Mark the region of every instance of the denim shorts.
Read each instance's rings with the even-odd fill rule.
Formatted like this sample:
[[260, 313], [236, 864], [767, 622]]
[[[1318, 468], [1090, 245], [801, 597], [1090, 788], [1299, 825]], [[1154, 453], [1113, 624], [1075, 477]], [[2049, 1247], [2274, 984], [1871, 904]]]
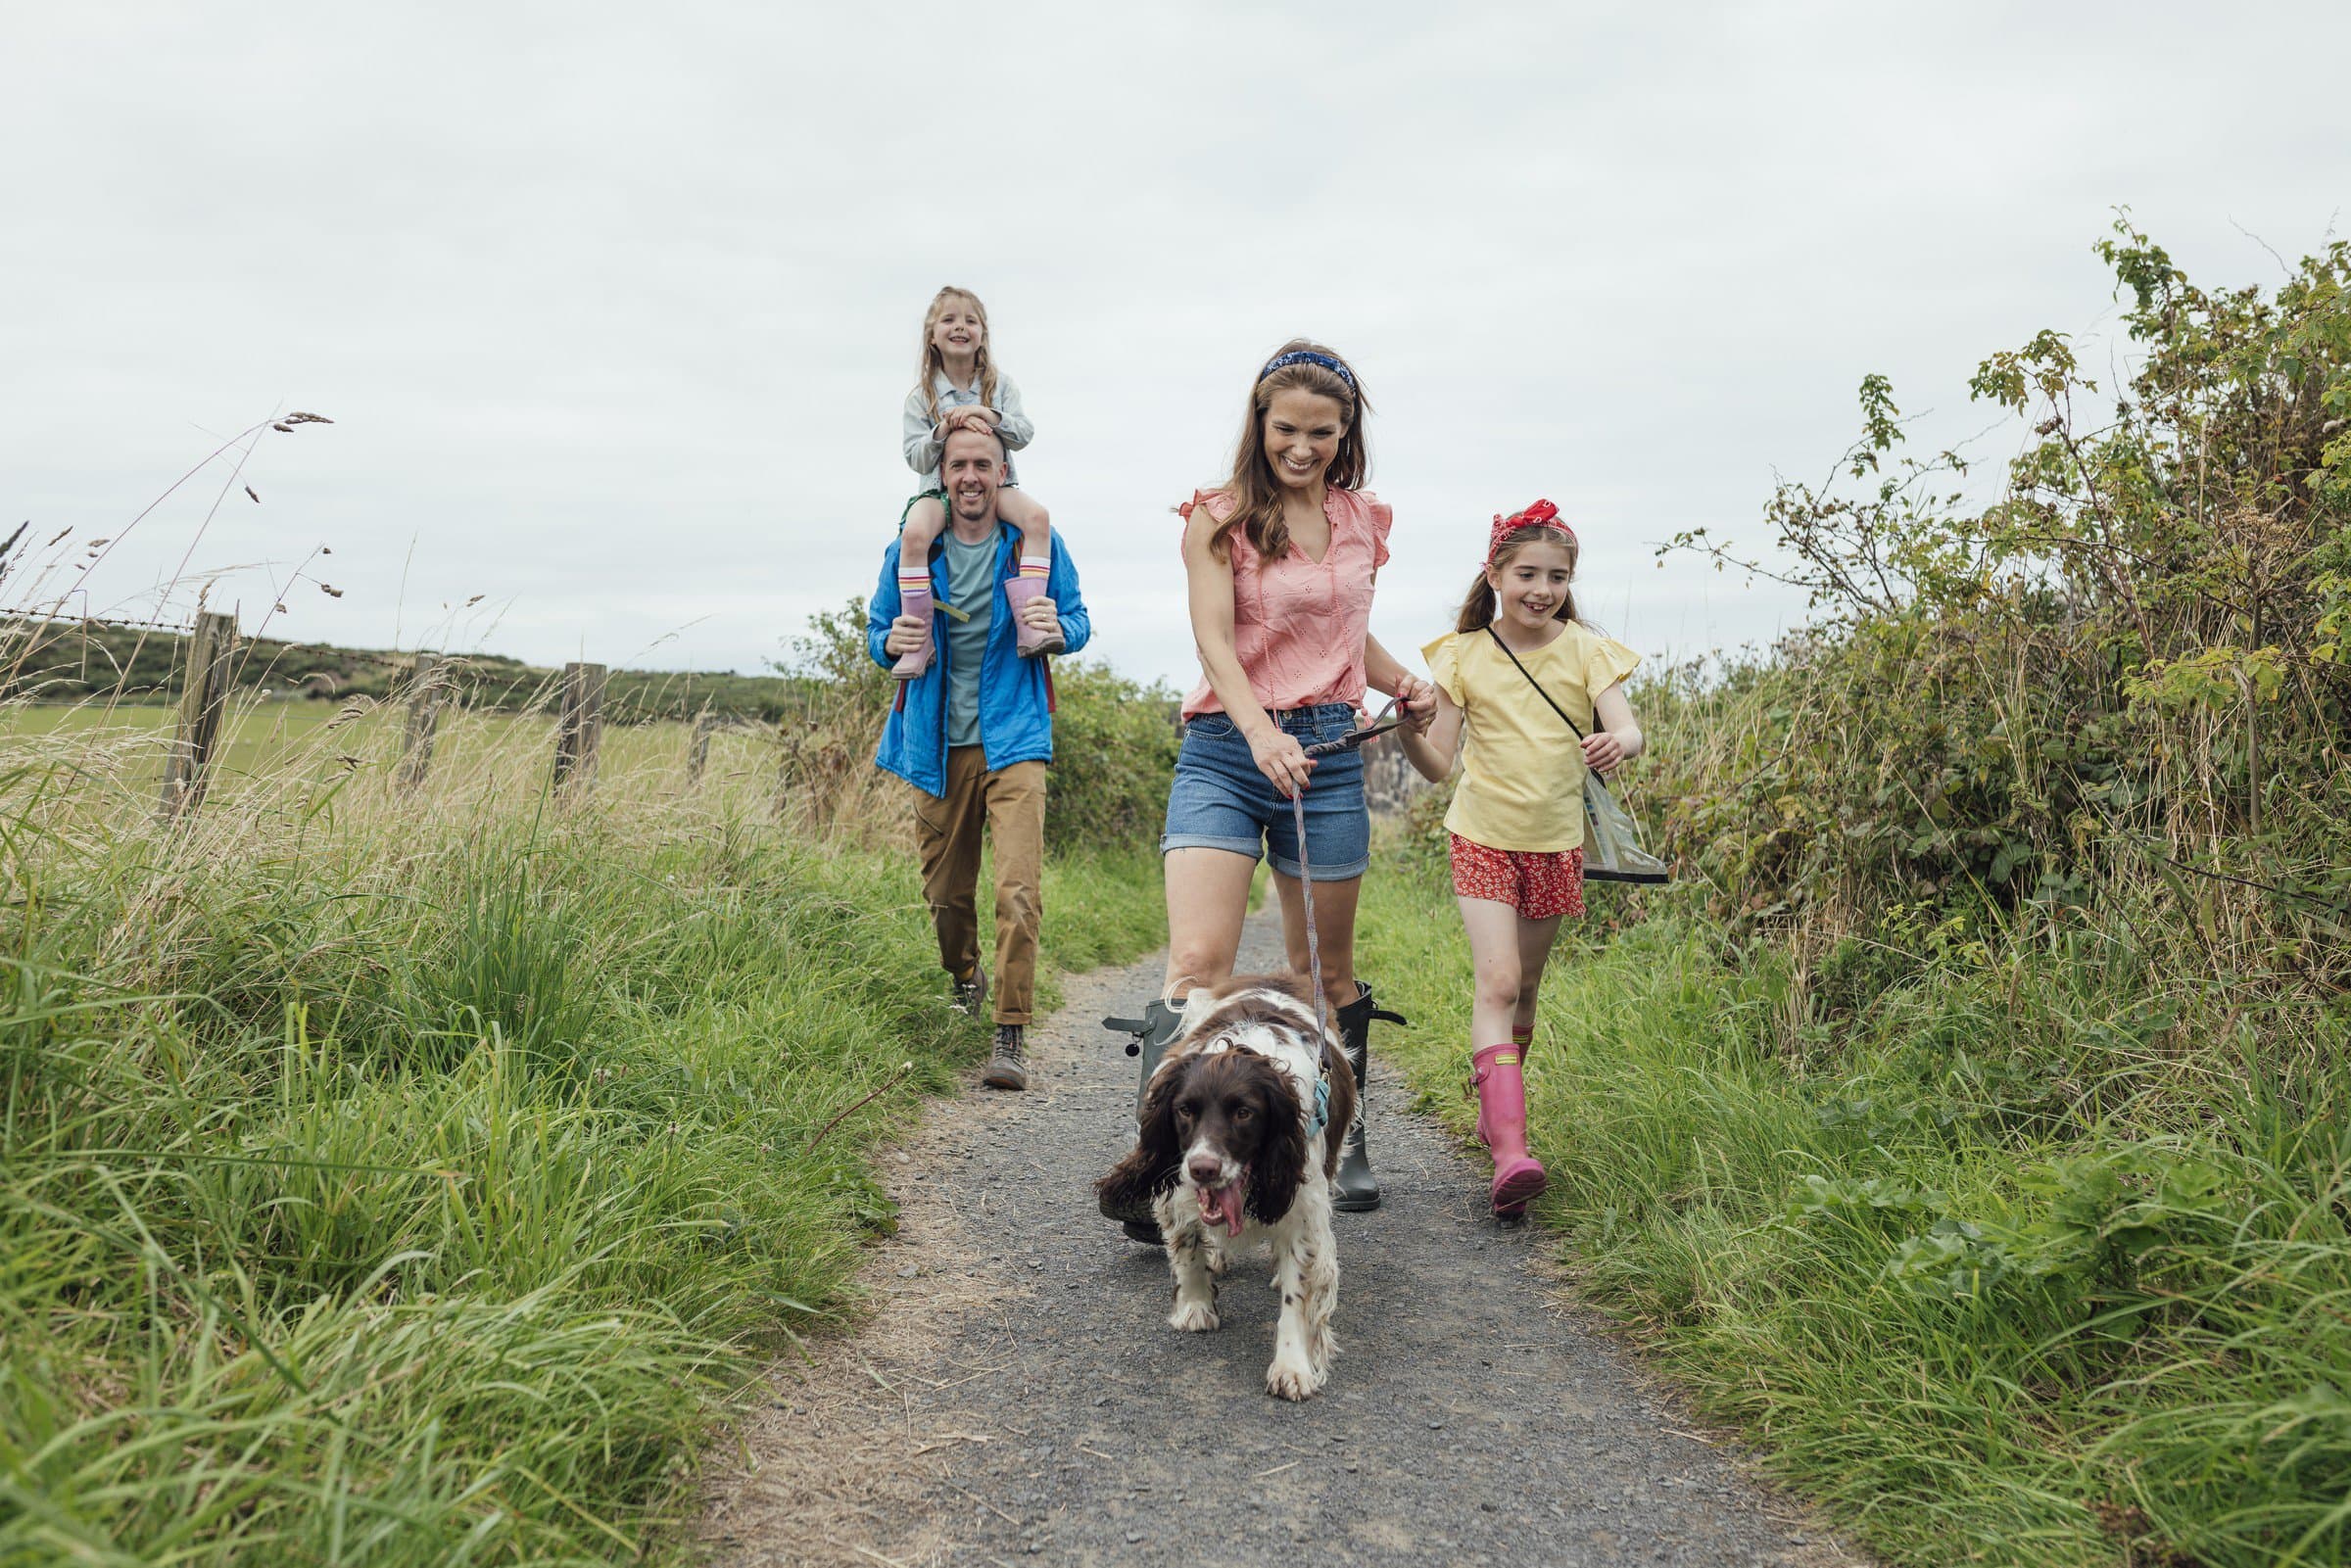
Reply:
[[[1265, 853], [1277, 873], [1295, 878], [1301, 871], [1293, 803], [1281, 796], [1255, 764], [1248, 743], [1225, 714], [1209, 712], [1187, 722], [1171, 791], [1161, 851], [1196, 847], [1222, 849], [1257, 859]], [[1362, 877], [1369, 865], [1369, 828], [1360, 752], [1352, 750], [1318, 759], [1305, 795], [1306, 845], [1315, 881], [1338, 881]], [[1347, 704], [1333, 703], [1274, 713], [1275, 723], [1303, 745], [1341, 737], [1355, 727], [1355, 711]]]

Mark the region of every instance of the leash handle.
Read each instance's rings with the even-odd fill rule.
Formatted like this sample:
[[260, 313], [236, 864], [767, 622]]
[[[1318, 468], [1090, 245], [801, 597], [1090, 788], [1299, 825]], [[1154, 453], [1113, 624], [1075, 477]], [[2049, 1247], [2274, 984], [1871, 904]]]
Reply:
[[1301, 748], [1307, 758], [1320, 758], [1359, 748], [1367, 742], [1398, 728], [1406, 721], [1401, 718], [1390, 718], [1396, 708], [1396, 701], [1392, 698], [1370, 726], [1352, 731], [1347, 735], [1332, 740], [1318, 742]]

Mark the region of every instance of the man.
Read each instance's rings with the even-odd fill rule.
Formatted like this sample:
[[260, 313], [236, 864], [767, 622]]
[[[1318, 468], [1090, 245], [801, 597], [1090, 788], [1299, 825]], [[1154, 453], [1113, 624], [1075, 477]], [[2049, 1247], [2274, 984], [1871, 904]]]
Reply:
[[[917, 787], [916, 828], [926, 894], [958, 1007], [976, 1015], [989, 996], [988, 974], [981, 962], [976, 895], [984, 825], [992, 840], [995, 887], [995, 1037], [984, 1084], [1008, 1091], [1026, 1089], [1024, 1030], [1032, 1016], [1041, 907], [1040, 882], [1046, 766], [1052, 755], [1050, 678], [1046, 659], [1019, 657], [1005, 585], [1017, 576], [1020, 533], [996, 514], [1006, 464], [1003, 443], [984, 415], [952, 415], [944, 428], [940, 471], [948, 519], [930, 559], [936, 627], [900, 613], [896, 542], [887, 549], [869, 612], [868, 654], [886, 669], [930, 632], [941, 655], [921, 677], [900, 684], [901, 698], [885, 727], [876, 764]], [[1040, 630], [1058, 629], [1068, 653], [1083, 648], [1091, 632], [1075, 566], [1056, 531], [1045, 594], [1023, 604], [1022, 621]]]

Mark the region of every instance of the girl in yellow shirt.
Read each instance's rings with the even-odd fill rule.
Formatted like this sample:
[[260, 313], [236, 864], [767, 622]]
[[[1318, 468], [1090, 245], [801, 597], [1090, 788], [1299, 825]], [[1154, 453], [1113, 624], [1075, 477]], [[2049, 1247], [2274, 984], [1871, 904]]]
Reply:
[[[1433, 782], [1446, 778], [1460, 753], [1463, 773], [1446, 819], [1456, 893], [1473, 956], [1472, 1082], [1480, 1103], [1478, 1134], [1494, 1157], [1491, 1203], [1498, 1217], [1516, 1217], [1547, 1185], [1546, 1171], [1527, 1150], [1522, 1057], [1532, 1041], [1542, 971], [1564, 916], [1582, 916], [1585, 770], [1607, 773], [1643, 750], [1644, 738], [1621, 688], [1639, 655], [1577, 621], [1570, 586], [1579, 554], [1576, 537], [1547, 500], [1494, 521], [1486, 561], [1464, 599], [1456, 629], [1423, 649], [1438, 694], [1438, 712], [1424, 735], [1397, 732], [1415, 768]], [[1579, 721], [1581, 742], [1562, 715]]]

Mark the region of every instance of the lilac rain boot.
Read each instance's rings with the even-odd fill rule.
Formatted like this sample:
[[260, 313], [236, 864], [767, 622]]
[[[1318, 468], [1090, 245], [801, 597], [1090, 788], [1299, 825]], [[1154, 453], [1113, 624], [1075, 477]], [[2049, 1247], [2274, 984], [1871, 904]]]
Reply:
[[1047, 579], [1023, 576], [1006, 581], [1005, 593], [1013, 615], [1017, 638], [1017, 651], [1021, 657], [1038, 657], [1062, 652], [1067, 644], [1058, 627], [1042, 630], [1030, 627], [1021, 619], [1020, 610], [1031, 600], [1045, 595]]
[[1480, 1102], [1479, 1127], [1494, 1159], [1495, 1171], [1490, 1192], [1493, 1211], [1498, 1217], [1511, 1218], [1524, 1214], [1526, 1204], [1545, 1190], [1548, 1180], [1545, 1169], [1526, 1149], [1526, 1117], [1520, 1048], [1515, 1044], [1489, 1046], [1474, 1053], [1472, 1084]]
[[891, 669], [892, 676], [899, 681], [911, 681], [923, 675], [930, 666], [934, 655], [935, 641], [931, 630], [934, 620], [936, 602], [927, 579], [918, 586], [911, 582], [901, 584], [901, 614], [923, 621], [925, 629], [921, 642], [916, 648], [899, 656]]

